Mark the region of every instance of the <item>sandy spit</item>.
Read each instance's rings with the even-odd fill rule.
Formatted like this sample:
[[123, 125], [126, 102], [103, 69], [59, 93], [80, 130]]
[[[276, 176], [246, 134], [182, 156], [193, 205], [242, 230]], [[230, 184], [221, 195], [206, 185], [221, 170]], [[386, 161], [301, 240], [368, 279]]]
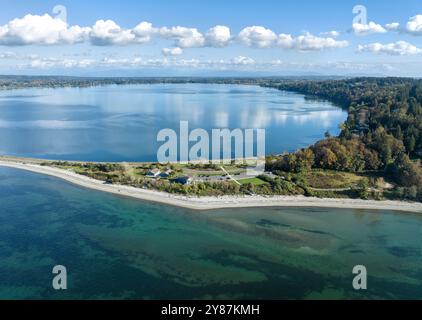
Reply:
[[128, 186], [112, 185], [106, 184], [102, 181], [83, 176], [67, 170], [57, 168], [22, 162], [12, 161], [0, 161], [0, 166], [24, 170], [55, 177], [79, 186], [86, 188], [141, 200], [159, 203], [196, 210], [206, 210], [228, 208], [269, 207], [309, 207], [332, 208], [366, 209], [371, 210], [387, 210], [422, 213], [422, 203], [407, 202], [401, 201], [379, 201], [367, 200], [315, 198], [300, 196], [234, 196], [212, 197], [199, 197], [175, 195], [157, 191], [140, 189]]

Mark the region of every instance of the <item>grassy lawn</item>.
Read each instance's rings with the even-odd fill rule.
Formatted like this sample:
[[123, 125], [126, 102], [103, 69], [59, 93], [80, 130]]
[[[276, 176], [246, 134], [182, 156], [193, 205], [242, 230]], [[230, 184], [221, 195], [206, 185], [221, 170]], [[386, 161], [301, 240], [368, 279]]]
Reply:
[[[54, 164], [60, 168], [73, 170], [77, 173], [91, 176], [100, 180], [104, 180], [112, 178], [122, 182], [143, 180], [148, 169], [151, 168], [158, 168], [162, 171], [166, 170], [170, 166], [166, 165], [152, 164], [138, 165], [140, 164], [125, 164], [121, 165], [117, 164], [88, 164], [65, 162]], [[313, 170], [306, 173], [304, 177], [308, 186], [315, 189], [339, 189], [355, 187], [362, 179], [369, 180], [370, 177], [363, 174], [358, 174], [325, 170]], [[175, 170], [173, 177], [187, 175], [195, 177], [208, 177], [221, 176], [223, 181], [227, 182], [227, 178], [222, 170], [217, 167], [197, 166], [193, 168], [189, 165], [177, 164], [171, 166]], [[257, 186], [268, 185], [269, 183], [256, 177], [237, 180], [242, 185], [250, 184]], [[236, 174], [244, 173], [245, 169], [233, 165], [229, 165], [224, 168], [236, 179]], [[385, 182], [378, 187], [384, 188]], [[285, 174], [292, 175], [293, 180], [296, 174]], [[297, 179], [301, 176], [297, 174]]]
[[243, 185], [244, 185], [248, 184], [257, 185], [255, 186], [264, 185], [268, 183], [258, 178], [251, 178], [249, 179], [244, 179], [237, 181]]
[[352, 173], [341, 172], [327, 171], [312, 171], [307, 174], [306, 178], [310, 187], [321, 189], [327, 189], [346, 188], [354, 186], [361, 180], [366, 178], [360, 175]]

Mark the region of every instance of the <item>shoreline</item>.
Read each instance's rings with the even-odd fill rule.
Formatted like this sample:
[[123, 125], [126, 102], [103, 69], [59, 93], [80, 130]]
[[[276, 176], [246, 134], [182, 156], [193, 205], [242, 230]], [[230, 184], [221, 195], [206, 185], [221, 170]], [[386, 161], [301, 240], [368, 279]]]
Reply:
[[301, 196], [234, 196], [212, 197], [202, 197], [184, 196], [120, 185], [112, 185], [62, 169], [15, 161], [8, 161], [0, 160], [0, 167], [5, 167], [17, 169], [55, 177], [81, 187], [116, 195], [151, 202], [164, 204], [194, 210], [207, 210], [231, 208], [287, 207], [328, 208], [333, 208], [400, 211], [403, 212], [422, 213], [422, 203], [399, 201], [383, 201], [352, 199], [316, 198]]

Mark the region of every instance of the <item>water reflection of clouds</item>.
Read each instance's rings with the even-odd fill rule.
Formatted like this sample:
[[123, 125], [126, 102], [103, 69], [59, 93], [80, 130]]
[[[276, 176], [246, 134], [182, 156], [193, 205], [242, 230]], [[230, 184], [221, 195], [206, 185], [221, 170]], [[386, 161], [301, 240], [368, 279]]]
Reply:
[[[158, 98], [154, 100], [153, 106], [150, 110], [150, 114], [158, 115], [160, 120], [151, 126], [170, 124], [173, 124], [180, 121], [188, 121], [194, 124], [199, 124], [204, 118], [204, 114], [205, 112], [203, 106], [200, 105], [186, 99], [186, 96], [178, 94], [173, 95], [165, 95]], [[143, 115], [144, 109], [140, 110]]]
[[333, 118], [337, 119], [338, 113], [337, 116], [335, 111], [323, 111], [319, 112], [313, 112], [297, 115], [293, 115], [292, 118], [295, 123], [302, 126], [307, 125], [310, 123], [316, 123], [323, 127], [324, 128], [328, 128], [332, 126], [332, 120]]
[[[142, 88], [128, 87], [127, 94], [122, 94], [120, 87], [81, 89], [60, 89], [47, 96], [37, 96], [33, 94], [34, 100], [47, 102], [55, 104], [69, 104], [69, 102], [92, 104], [98, 106], [102, 111], [114, 115], [109, 119], [101, 119], [102, 123], [120, 127], [119, 120], [125, 121], [125, 126], [144, 126], [145, 122], [141, 118], [150, 121], [158, 120], [158, 124], [152, 124], [153, 128], [160, 123], [166, 124], [176, 123], [180, 120], [189, 120], [193, 126], [217, 127], [267, 128], [273, 125], [285, 125], [289, 123], [302, 126], [312, 123], [318, 124], [325, 129], [332, 125], [332, 121], [342, 117], [342, 112], [333, 108], [328, 109], [321, 103], [304, 101], [302, 97], [294, 94], [271, 91], [271, 97], [269, 92], [253, 92], [248, 88], [226, 88], [220, 85], [211, 90], [205, 86], [201, 96], [211, 95], [210, 99], [198, 99], [197, 88], [186, 88], [180, 87], [170, 88], [163, 85]], [[16, 126], [37, 126], [41, 128], [86, 128], [94, 124], [89, 122], [67, 122], [59, 120], [20, 123]], [[2, 123], [2, 127], [12, 127], [17, 125], [10, 123]], [[233, 105], [227, 106], [227, 100], [232, 101]], [[236, 94], [242, 94], [242, 99], [235, 97]], [[72, 114], [72, 109], [66, 111]], [[321, 107], [327, 109], [321, 111]]]
[[[212, 108], [187, 103], [181, 95], [175, 97], [167, 96], [165, 104], [160, 106], [159, 101], [143, 102], [141, 109], [137, 103], [135, 108], [131, 107], [121, 108], [110, 114], [97, 114], [96, 120], [90, 119], [74, 121], [70, 120], [76, 116], [74, 108], [61, 108], [57, 115], [62, 119], [45, 119], [52, 116], [49, 112], [49, 108], [42, 109], [42, 113], [38, 111], [37, 116], [43, 118], [44, 113], [44, 119], [13, 121], [0, 120], [0, 128], [29, 128], [52, 129], [86, 129], [101, 125], [119, 127], [158, 127], [160, 123], [174, 124], [180, 120], [189, 120], [193, 126], [200, 126], [220, 128], [238, 127], [245, 128], [268, 128], [274, 124], [279, 125], [293, 124], [303, 126], [313, 123], [325, 128], [331, 127], [333, 122], [343, 117], [343, 111], [335, 109], [328, 109], [315, 111], [315, 106], [311, 108], [294, 108], [294, 110], [287, 108], [269, 108], [264, 105], [258, 105], [232, 110], [224, 106]], [[132, 112], [123, 112], [131, 109]], [[108, 100], [108, 104], [113, 103]]]
[[75, 121], [53, 120], [45, 120], [23, 121], [8, 121], [0, 120], [0, 128], [11, 128], [32, 129], [36, 129], [34, 128], [43, 129], [86, 129], [91, 128], [96, 121]]
[[[287, 94], [274, 90], [269, 91], [258, 87], [235, 90], [229, 90], [222, 86], [210, 88], [194, 85], [184, 90], [182, 85], [170, 89], [163, 86], [138, 86], [143, 90], [136, 90], [130, 87], [40, 90], [35, 89], [24, 93], [29, 96], [22, 101], [2, 100], [0, 111], [0, 127], [2, 134], [0, 146], [11, 154], [62, 154], [76, 157], [85, 154], [84, 160], [89, 160], [97, 155], [108, 157], [108, 160], [130, 159], [138, 161], [153, 161], [150, 156], [155, 154], [157, 148], [156, 135], [163, 128], [179, 129], [179, 121], [188, 120], [190, 129], [203, 128], [207, 130], [214, 128], [267, 128], [268, 152], [275, 153], [287, 150], [294, 150], [302, 145], [310, 144], [323, 137], [323, 133], [328, 130], [336, 134], [336, 125], [345, 120], [346, 113], [325, 102], [306, 102], [302, 96], [294, 94]], [[6, 142], [6, 137], [11, 140]]]
[[214, 127], [217, 128], [229, 128], [229, 113], [226, 111], [217, 111], [215, 115]]
[[243, 110], [239, 116], [239, 123], [242, 128], [266, 128], [270, 127], [274, 124], [279, 125], [284, 125], [288, 123], [292, 123], [296, 125], [303, 126], [311, 124], [316, 124], [324, 128], [330, 128], [333, 124], [333, 120], [337, 121], [343, 117], [343, 111], [334, 110], [316, 111], [299, 113], [295, 112], [287, 113], [289, 112], [281, 112], [274, 110], [270, 110], [263, 108], [253, 111], [247, 110]]

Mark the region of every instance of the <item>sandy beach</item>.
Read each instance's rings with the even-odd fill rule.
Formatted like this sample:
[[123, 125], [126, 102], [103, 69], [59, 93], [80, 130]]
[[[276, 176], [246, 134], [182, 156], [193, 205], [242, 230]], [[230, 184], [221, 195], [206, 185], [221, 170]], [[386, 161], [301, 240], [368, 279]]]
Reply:
[[226, 208], [269, 207], [309, 207], [332, 208], [366, 209], [373, 210], [388, 210], [408, 212], [422, 213], [422, 203], [407, 202], [401, 201], [380, 201], [349, 199], [337, 199], [315, 198], [300, 196], [235, 196], [213, 197], [192, 197], [176, 195], [150, 190], [141, 189], [128, 186], [114, 185], [106, 184], [102, 181], [97, 180], [77, 174], [73, 172], [61, 169], [29, 163], [14, 161], [6, 161], [0, 160], [0, 166], [24, 170], [55, 177], [76, 185], [82, 187], [126, 197], [196, 210], [206, 210]]

